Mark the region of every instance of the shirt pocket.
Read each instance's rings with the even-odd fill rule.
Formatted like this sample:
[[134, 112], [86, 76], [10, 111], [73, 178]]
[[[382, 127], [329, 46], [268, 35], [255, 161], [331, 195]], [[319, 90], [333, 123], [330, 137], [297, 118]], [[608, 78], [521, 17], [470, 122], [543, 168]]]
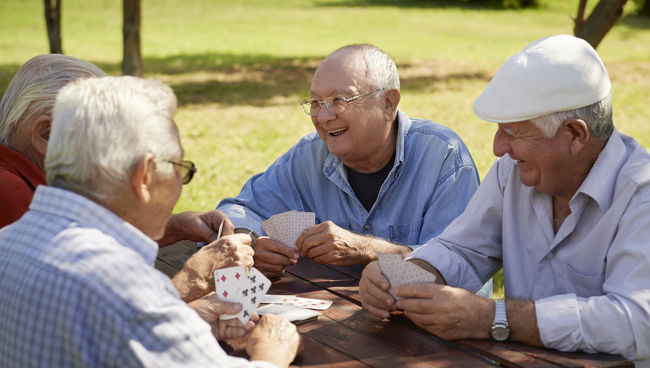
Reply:
[[578, 269], [570, 264], [566, 262], [566, 273], [568, 284], [569, 286], [576, 295], [580, 297], [588, 297], [602, 295], [603, 291], [604, 273], [594, 274], [596, 273], [587, 273]]
[[416, 245], [419, 243], [419, 239], [424, 219], [425, 218], [420, 218], [405, 224], [393, 225], [389, 225], [389, 237], [391, 242], [407, 245]]

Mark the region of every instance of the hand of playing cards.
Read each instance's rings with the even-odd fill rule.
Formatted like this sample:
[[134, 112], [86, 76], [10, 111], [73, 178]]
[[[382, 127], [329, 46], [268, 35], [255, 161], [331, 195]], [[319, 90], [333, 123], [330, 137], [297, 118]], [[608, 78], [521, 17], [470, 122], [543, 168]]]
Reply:
[[417, 283], [430, 283], [435, 282], [437, 276], [410, 262], [404, 261], [400, 255], [396, 254], [379, 253], [378, 256], [379, 264], [382, 272], [388, 280], [390, 285], [389, 293], [397, 299], [394, 294], [394, 290], [398, 287], [403, 285]]
[[292, 248], [295, 248], [295, 242], [306, 229], [315, 225], [315, 213], [311, 212], [301, 212], [294, 210], [277, 214], [272, 216], [261, 224], [268, 237], [272, 239], [280, 242]]
[[219, 318], [223, 320], [227, 319], [238, 318], [244, 326], [249, 320], [269, 288], [272, 283], [262, 273], [253, 267], [247, 274], [246, 268], [242, 266], [237, 266], [216, 270], [214, 273], [216, 293], [220, 300], [241, 304], [242, 309], [237, 315], [223, 315]]

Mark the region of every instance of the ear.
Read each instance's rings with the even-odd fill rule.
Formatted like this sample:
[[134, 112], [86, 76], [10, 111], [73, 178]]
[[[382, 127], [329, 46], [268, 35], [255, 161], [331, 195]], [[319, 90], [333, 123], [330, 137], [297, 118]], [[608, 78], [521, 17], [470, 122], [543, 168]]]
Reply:
[[384, 109], [384, 114], [387, 121], [394, 119], [395, 113], [400, 101], [401, 97], [399, 90], [395, 89], [391, 89], [384, 92], [384, 100], [385, 104]]
[[151, 188], [155, 167], [154, 156], [150, 153], [148, 153], [138, 161], [132, 171], [130, 177], [130, 184], [136, 198], [143, 203], [148, 203], [151, 199]]
[[31, 137], [31, 143], [38, 153], [44, 157], [46, 153], [51, 129], [51, 124], [52, 120], [51, 116], [45, 115], [40, 115], [36, 120], [32, 126]]
[[575, 154], [581, 151], [587, 144], [591, 136], [588, 128], [586, 122], [580, 119], [572, 119], [566, 119], [563, 124], [570, 139], [569, 144], [569, 149], [572, 154]]

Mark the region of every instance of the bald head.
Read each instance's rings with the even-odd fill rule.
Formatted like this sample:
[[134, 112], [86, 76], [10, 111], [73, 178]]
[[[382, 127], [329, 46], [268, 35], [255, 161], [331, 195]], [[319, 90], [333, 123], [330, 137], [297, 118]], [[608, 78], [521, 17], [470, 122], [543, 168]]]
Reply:
[[400, 90], [400, 82], [395, 63], [387, 53], [375, 46], [367, 44], [355, 44], [342, 47], [334, 51], [325, 58], [316, 71], [314, 78], [316, 78], [320, 71], [325, 68], [335, 68], [343, 72], [353, 72], [359, 74], [360, 84], [366, 84], [375, 88], [381, 88], [385, 90], [394, 89]]

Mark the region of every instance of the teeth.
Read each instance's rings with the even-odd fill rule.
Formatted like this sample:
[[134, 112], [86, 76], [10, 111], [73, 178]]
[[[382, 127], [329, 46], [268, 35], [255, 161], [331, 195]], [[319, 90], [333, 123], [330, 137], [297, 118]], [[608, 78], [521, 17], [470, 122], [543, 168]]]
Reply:
[[331, 134], [332, 134], [344, 131], [348, 129], [349, 128], [338, 128], [340, 129], [333, 130], [329, 130], [328, 133]]

